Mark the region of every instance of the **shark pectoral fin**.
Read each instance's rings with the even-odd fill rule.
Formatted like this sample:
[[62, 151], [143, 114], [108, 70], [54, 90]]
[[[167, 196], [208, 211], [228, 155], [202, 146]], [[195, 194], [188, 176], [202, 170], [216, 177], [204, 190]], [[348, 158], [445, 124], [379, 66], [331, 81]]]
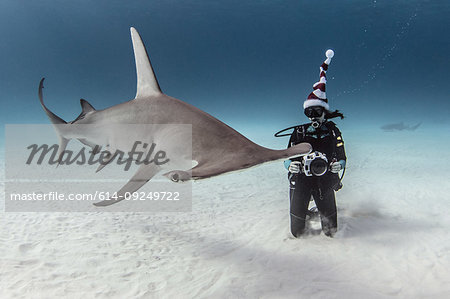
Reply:
[[103, 169], [104, 167], [113, 161], [116, 156], [116, 154], [112, 155], [109, 151], [107, 156], [103, 158], [101, 162], [99, 161], [100, 164], [96, 171], [96, 173]]
[[146, 165], [142, 164], [134, 176], [116, 193], [114, 197], [113, 197], [108, 200], [101, 201], [93, 204], [96, 206], [108, 206], [114, 204], [123, 200], [128, 195], [133, 193], [139, 189], [145, 184], [160, 171], [161, 167], [157, 165], [153, 164]]
[[151, 63], [144, 45], [141, 38], [139, 34], [135, 28], [131, 27], [130, 29], [132, 40], [135, 58], [137, 78], [137, 87], [136, 98], [143, 98], [158, 95], [162, 93], [159, 85], [153, 70]]
[[59, 140], [60, 138], [59, 143], [57, 155], [57, 162], [58, 162], [57, 166], [59, 166], [62, 162], [63, 155], [68, 143], [69, 143], [70, 139], [65, 138], [61, 136], [60, 135]]

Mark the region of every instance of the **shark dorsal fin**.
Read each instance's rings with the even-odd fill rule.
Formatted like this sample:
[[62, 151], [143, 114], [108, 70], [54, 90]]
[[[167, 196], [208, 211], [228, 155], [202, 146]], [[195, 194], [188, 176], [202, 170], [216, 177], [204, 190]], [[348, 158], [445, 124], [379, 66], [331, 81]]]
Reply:
[[83, 99], [80, 99], [80, 103], [82, 108], [82, 114], [86, 114], [90, 112], [95, 111], [95, 108], [87, 101]]
[[145, 98], [145, 97], [157, 95], [162, 93], [152, 67], [151, 63], [144, 45], [141, 38], [139, 34], [135, 28], [131, 27], [130, 29], [131, 33], [136, 65], [137, 81], [137, 87], [136, 98]]

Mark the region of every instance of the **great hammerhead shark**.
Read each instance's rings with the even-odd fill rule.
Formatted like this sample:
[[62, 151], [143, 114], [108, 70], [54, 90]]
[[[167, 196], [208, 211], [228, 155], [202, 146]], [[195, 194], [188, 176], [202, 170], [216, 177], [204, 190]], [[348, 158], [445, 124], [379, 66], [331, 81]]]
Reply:
[[[161, 90], [142, 40], [136, 29], [132, 27], [130, 31], [134, 50], [137, 76], [137, 91], [134, 99], [103, 110], [96, 110], [85, 100], [81, 99], [82, 113], [73, 121], [68, 123], [49, 110], [44, 104], [42, 91], [44, 78], [39, 84], [39, 99], [43, 108], [50, 120], [54, 125], [60, 141], [58, 154], [59, 158], [63, 154], [70, 139], [77, 139], [86, 145], [94, 148], [98, 145], [105, 146], [111, 150], [121, 149], [131, 134], [123, 130], [117, 130], [117, 125], [136, 124], [186, 124], [191, 125], [192, 139], [192, 154], [189, 166], [183, 169], [177, 168], [181, 163], [169, 163], [161, 165], [153, 164], [142, 164], [134, 175], [117, 193], [117, 198], [96, 203], [97, 206], [107, 206], [122, 200], [125, 194], [134, 193], [159, 172], [165, 171], [165, 176], [176, 182], [208, 178], [221, 174], [251, 167], [266, 162], [298, 157], [307, 154], [311, 151], [311, 144], [304, 143], [282, 150], [269, 149], [256, 144], [232, 128], [205, 112], [187, 103], [164, 94]], [[139, 138], [150, 144], [156, 143], [169, 151], [168, 156], [184, 158], [183, 149], [179, 145], [183, 140], [185, 132], [177, 132], [160, 126], [155, 129], [143, 132]], [[75, 126], [79, 124], [88, 126]]]

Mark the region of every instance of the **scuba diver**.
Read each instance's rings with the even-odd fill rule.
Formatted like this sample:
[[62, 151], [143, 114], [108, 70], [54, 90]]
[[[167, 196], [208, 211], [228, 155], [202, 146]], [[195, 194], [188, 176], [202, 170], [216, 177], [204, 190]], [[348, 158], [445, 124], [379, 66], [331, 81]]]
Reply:
[[[312, 152], [305, 156], [285, 161], [285, 167], [289, 170], [290, 193], [290, 224], [291, 232], [296, 238], [307, 233], [306, 224], [307, 215], [314, 215], [314, 209], [308, 210], [310, 200], [314, 200], [320, 216], [322, 230], [326, 236], [333, 237], [337, 230], [337, 212], [334, 192], [342, 187], [339, 171], [345, 169], [346, 159], [344, 144], [341, 134], [335, 123], [328, 120], [337, 117], [344, 118], [343, 114], [338, 111], [330, 112], [325, 90], [326, 82], [326, 72], [334, 54], [333, 50], [327, 50], [326, 59], [320, 68], [320, 80], [313, 85], [313, 90], [304, 102], [304, 113], [311, 122], [293, 127], [294, 131], [290, 135], [288, 147], [304, 142], [310, 143], [312, 147]], [[286, 130], [279, 131], [275, 136], [280, 133]]]

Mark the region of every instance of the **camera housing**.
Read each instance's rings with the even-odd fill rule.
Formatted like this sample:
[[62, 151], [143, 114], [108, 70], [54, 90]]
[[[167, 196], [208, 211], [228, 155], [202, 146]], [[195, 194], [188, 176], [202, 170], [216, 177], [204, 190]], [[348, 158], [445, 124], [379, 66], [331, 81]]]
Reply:
[[327, 159], [325, 154], [317, 151], [316, 151], [304, 156], [303, 155], [302, 166], [303, 173], [307, 176], [321, 176], [325, 174], [328, 170], [329, 166], [328, 165], [328, 159]]

